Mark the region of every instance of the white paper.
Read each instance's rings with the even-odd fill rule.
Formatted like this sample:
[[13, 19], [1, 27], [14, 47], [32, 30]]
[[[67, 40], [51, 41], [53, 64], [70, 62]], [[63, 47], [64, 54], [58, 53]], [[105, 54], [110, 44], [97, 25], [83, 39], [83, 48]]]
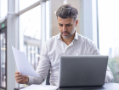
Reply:
[[32, 85], [30, 86], [29, 86], [23, 89], [19, 89], [22, 90], [56, 90], [58, 88], [56, 86], [44, 85]]
[[32, 76], [39, 77], [39, 76], [35, 71], [27, 59], [24, 52], [22, 52], [18, 50], [12, 46], [12, 48], [15, 59], [18, 70], [18, 72], [19, 72], [23, 75], [28, 75]]

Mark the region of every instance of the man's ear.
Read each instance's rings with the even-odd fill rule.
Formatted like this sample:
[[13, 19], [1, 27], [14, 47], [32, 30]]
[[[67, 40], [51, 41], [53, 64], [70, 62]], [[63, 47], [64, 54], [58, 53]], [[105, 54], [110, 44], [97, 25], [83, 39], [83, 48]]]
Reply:
[[75, 26], [79, 25], [78, 24], [78, 20], [76, 20]]

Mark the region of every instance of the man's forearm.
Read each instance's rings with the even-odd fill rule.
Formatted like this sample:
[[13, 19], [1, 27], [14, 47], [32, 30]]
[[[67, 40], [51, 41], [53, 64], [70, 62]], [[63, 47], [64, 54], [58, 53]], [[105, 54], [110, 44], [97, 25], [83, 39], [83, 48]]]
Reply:
[[45, 80], [39, 77], [29, 76], [28, 75], [29, 79], [28, 83], [26, 83], [27, 85], [36, 84], [40, 84]]

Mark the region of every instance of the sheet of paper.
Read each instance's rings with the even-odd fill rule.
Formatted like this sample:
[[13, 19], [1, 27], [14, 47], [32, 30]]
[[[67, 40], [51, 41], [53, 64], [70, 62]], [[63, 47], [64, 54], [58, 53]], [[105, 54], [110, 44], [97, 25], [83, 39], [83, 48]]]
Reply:
[[58, 88], [56, 86], [44, 85], [32, 85], [30, 86], [29, 86], [23, 89], [19, 89], [22, 90], [56, 90]]
[[35, 71], [27, 59], [24, 52], [22, 52], [18, 50], [12, 46], [13, 53], [15, 58], [16, 64], [19, 72], [23, 74], [21, 75], [27, 75], [39, 77], [39, 76]]

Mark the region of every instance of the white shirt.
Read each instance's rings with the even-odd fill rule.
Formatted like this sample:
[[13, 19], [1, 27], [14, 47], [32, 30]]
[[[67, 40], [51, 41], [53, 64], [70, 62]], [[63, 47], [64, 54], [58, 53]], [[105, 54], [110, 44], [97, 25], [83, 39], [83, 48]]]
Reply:
[[[37, 77], [29, 76], [29, 82], [26, 84], [41, 84], [46, 78], [49, 70], [49, 68], [51, 73], [50, 76], [50, 85], [56, 85], [54, 86], [58, 85], [59, 66], [60, 57], [66, 55], [77, 55], [75, 56], [80, 55], [100, 55], [99, 51], [98, 50], [94, 44], [93, 44], [91, 40], [90, 40], [85, 37], [84, 37], [76, 32], [75, 35], [74, 40], [69, 44], [71, 45], [68, 45], [64, 42], [62, 40], [59, 33], [58, 35], [52, 37], [51, 39], [46, 42], [41, 52], [39, 65], [38, 66], [36, 71], [39, 75], [41, 77]], [[107, 67], [106, 76], [105, 82], [109, 82], [113, 80], [113, 76], [109, 68], [110, 67]]]

